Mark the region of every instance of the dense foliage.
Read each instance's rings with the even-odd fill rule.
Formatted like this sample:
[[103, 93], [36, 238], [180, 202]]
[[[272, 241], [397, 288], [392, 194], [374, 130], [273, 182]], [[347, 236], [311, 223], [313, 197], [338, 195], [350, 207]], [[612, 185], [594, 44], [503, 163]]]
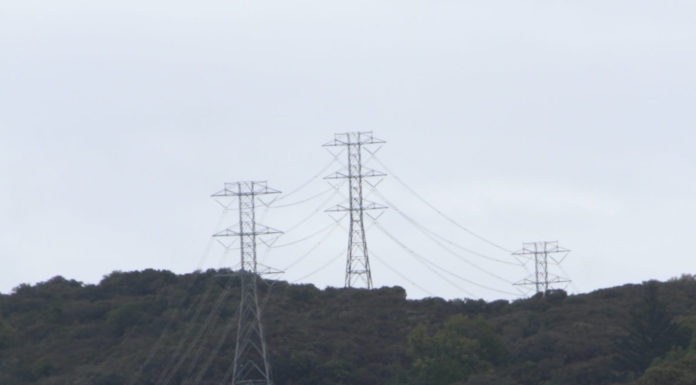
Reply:
[[644, 294], [639, 304], [630, 310], [630, 319], [624, 327], [626, 334], [618, 340], [617, 347], [618, 360], [626, 370], [636, 373], [643, 373], [651, 364], [655, 358], [663, 356], [675, 348], [683, 347], [688, 341], [688, 331], [673, 322], [665, 302], [661, 301], [658, 296], [658, 286], [656, 282], [651, 282], [646, 285]]
[[[596, 291], [590, 294], [567, 296], [562, 292], [518, 301], [446, 300], [438, 298], [407, 300], [405, 291], [398, 287], [368, 290], [331, 288], [320, 290], [311, 285], [293, 285], [280, 281], [264, 281], [259, 288], [275, 382], [279, 385], [594, 385], [624, 384], [641, 385], [696, 384], [696, 282], [691, 275], [663, 283], [652, 282]], [[219, 384], [228, 375], [234, 351], [235, 313], [239, 297], [239, 280], [225, 271], [210, 271], [179, 276], [165, 271], [146, 270], [139, 272], [110, 274], [97, 285], [88, 285], [58, 277], [36, 285], [22, 285], [8, 295], [0, 295], [0, 385]]]

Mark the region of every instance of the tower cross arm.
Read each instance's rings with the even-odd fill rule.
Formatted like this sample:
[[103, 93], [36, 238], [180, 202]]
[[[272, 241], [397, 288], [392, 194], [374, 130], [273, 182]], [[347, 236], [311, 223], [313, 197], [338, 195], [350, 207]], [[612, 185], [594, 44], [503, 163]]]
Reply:
[[261, 224], [256, 224], [256, 230], [251, 232], [240, 231], [233, 228], [228, 228], [221, 231], [217, 233], [213, 234], [213, 237], [220, 237], [243, 236], [258, 236], [262, 235], [283, 234], [283, 232]]
[[326, 212], [339, 212], [356, 211], [379, 210], [386, 209], [389, 207], [374, 202], [370, 202], [357, 207], [350, 207], [343, 204], [339, 204], [331, 208], [326, 210]]
[[214, 198], [219, 197], [228, 197], [251, 196], [273, 194], [281, 193], [281, 191], [267, 186], [267, 182], [263, 181], [250, 181], [252, 182], [247, 182], [225, 183], [224, 188], [216, 193], [210, 196]]
[[524, 256], [532, 255], [536, 253], [537, 253], [537, 251], [530, 249], [529, 249], [525, 247], [526, 248], [524, 248], [512, 253], [513, 255]]
[[556, 245], [544, 250], [548, 253], [567, 253], [571, 252], [571, 250], [566, 248]]
[[344, 172], [336, 172], [323, 178], [326, 180], [356, 178], [384, 177], [388, 174], [375, 170], [371, 169], [367, 169], [359, 174], [348, 174]]
[[[533, 280], [527, 279], [523, 280], [512, 284], [515, 286], [527, 286], [540, 284], [540, 282], [537, 282]], [[558, 277], [551, 279], [550, 279], [541, 283], [545, 283], [550, 284], [559, 283], [567, 283], [571, 282], [570, 280]]]
[[335, 134], [334, 140], [327, 143], [322, 146], [327, 147], [346, 146], [353, 145], [363, 145], [380, 144], [384, 144], [387, 142], [385, 141], [374, 137], [372, 131], [362, 132], [343, 133]]

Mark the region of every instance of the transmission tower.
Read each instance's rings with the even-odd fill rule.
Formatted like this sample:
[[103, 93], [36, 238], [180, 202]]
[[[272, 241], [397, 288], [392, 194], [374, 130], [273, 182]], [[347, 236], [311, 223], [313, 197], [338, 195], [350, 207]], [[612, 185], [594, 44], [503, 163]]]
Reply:
[[374, 154], [382, 147], [373, 147], [387, 142], [374, 138], [372, 132], [352, 132], [336, 134], [334, 140], [324, 145], [326, 147], [345, 147], [347, 151], [347, 166], [345, 170], [338, 171], [324, 178], [330, 180], [344, 179], [348, 181], [349, 198], [347, 204], [340, 204], [326, 211], [331, 212], [348, 212], [350, 217], [345, 280], [345, 287], [355, 287], [362, 286], [371, 289], [373, 285], [370, 267], [364, 220], [365, 215], [370, 216], [369, 211], [385, 209], [385, 206], [364, 199], [364, 182], [374, 188], [379, 181], [371, 183], [368, 178], [381, 178], [387, 175], [364, 166], [363, 150], [370, 154]]
[[237, 198], [239, 225], [224, 230], [214, 235], [214, 237], [239, 237], [241, 265], [239, 273], [241, 281], [241, 293], [238, 316], [238, 327], [234, 360], [232, 385], [272, 385], [271, 370], [263, 330], [257, 292], [257, 279], [260, 273], [257, 261], [257, 237], [274, 234], [280, 234], [281, 232], [260, 224], [256, 222], [256, 206], [260, 196], [280, 193], [280, 191], [269, 188], [265, 182], [246, 181], [246, 182], [226, 183], [223, 190], [213, 195], [214, 198]]
[[[512, 255], [533, 259], [535, 268], [533, 277], [525, 279], [515, 284], [521, 286], [533, 286], [537, 294], [541, 293], [544, 297], [553, 284], [569, 283], [569, 280], [549, 273], [549, 264], [555, 264], [560, 265], [570, 251], [559, 246], [557, 241], [545, 241], [541, 242], [529, 242], [523, 243], [523, 248]], [[560, 254], [560, 258], [555, 257]]]

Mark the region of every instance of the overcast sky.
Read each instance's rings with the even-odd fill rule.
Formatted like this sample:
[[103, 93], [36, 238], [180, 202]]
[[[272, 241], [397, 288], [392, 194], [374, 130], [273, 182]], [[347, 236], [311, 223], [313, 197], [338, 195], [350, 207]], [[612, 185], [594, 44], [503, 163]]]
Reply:
[[[326, 181], [312, 177], [341, 167], [322, 146], [337, 132], [372, 131], [387, 142], [377, 157], [397, 177], [453, 220], [509, 250], [519, 249], [525, 241], [557, 240], [572, 251], [556, 273], [574, 280], [569, 291], [580, 292], [653, 278], [663, 280], [696, 270], [692, 241], [696, 232], [696, 107], [696, 1], [581, 1], [323, 0], [75, 1], [21, 0], [0, 3], [0, 292], [60, 275], [93, 284], [113, 270], [166, 269], [185, 274], [199, 268], [234, 266], [240, 257], [209, 240], [211, 234], [237, 221], [209, 197], [229, 181], [257, 179], [288, 193], [312, 181], [281, 203], [291, 203], [325, 193], [297, 206], [265, 210], [262, 223], [288, 232], [275, 244], [294, 243], [259, 255], [266, 264], [283, 269], [318, 244], [315, 250], [279, 278], [335, 286], [343, 285], [347, 232], [322, 211], [345, 198], [346, 190], [332, 196]], [[514, 298], [511, 283], [526, 278], [526, 269], [459, 252], [462, 261], [427, 237], [392, 208], [368, 229], [375, 285], [402, 285], [411, 296]], [[382, 202], [380, 195], [420, 225], [452, 242], [496, 259], [514, 261], [509, 254], [466, 233], [436, 213], [390, 176], [369, 197]], [[380, 226], [424, 259], [479, 286], [443, 272], [444, 280], [380, 230]], [[373, 158], [368, 165], [383, 168]]]

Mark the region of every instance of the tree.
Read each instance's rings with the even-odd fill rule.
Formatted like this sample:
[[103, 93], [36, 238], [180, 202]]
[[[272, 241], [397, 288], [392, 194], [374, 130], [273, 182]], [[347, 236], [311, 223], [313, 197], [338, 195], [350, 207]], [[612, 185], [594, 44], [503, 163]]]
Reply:
[[475, 375], [471, 376], [467, 382], [462, 385], [518, 385], [515, 381], [509, 378], [492, 375], [482, 374], [484, 375]]
[[2, 316], [0, 314], [0, 349], [10, 344], [14, 338], [16, 334], [15, 330], [10, 324], [3, 320]]
[[645, 285], [643, 295], [639, 304], [630, 311], [630, 317], [628, 323], [624, 326], [625, 334], [617, 342], [617, 350], [618, 360], [623, 369], [639, 374], [644, 372], [655, 358], [662, 356], [668, 352], [675, 346], [684, 346], [689, 342], [683, 330], [673, 322], [665, 303], [658, 298], [658, 287], [656, 282], [650, 282]]
[[472, 319], [463, 315], [456, 315], [449, 318], [445, 323], [444, 327], [431, 336], [423, 325], [417, 326], [409, 336], [409, 353], [413, 360], [413, 373], [412, 380], [413, 384], [434, 385], [446, 385], [461, 381], [466, 381], [470, 375], [491, 370], [494, 364], [502, 362], [505, 356], [505, 349], [500, 339], [484, 319], [480, 317]]
[[634, 385], [691, 385], [696, 384], [696, 356], [692, 354], [676, 360], [670, 360], [653, 364], [646, 370], [644, 375]]

